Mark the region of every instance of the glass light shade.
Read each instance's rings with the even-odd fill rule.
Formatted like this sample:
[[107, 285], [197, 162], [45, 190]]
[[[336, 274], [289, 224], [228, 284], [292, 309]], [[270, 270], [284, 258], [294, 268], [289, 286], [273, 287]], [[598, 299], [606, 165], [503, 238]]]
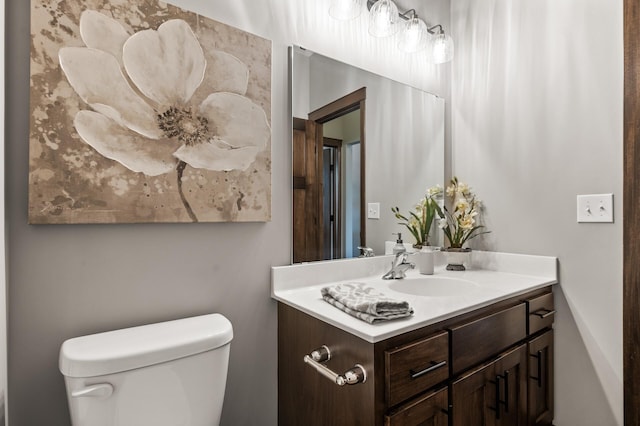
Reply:
[[443, 33], [440, 33], [435, 35], [432, 42], [433, 56], [434, 61], [436, 64], [440, 64], [448, 62], [452, 60], [454, 55], [454, 43], [451, 37]]
[[401, 27], [398, 44], [398, 48], [402, 51], [409, 53], [417, 52], [426, 48], [429, 35], [427, 29], [425, 22], [414, 16], [414, 17], [401, 24]]
[[375, 37], [387, 37], [397, 33], [399, 17], [398, 9], [394, 2], [390, 0], [379, 0], [370, 8], [369, 27], [369, 33]]
[[357, 17], [361, 14], [363, 7], [363, 0], [332, 0], [330, 6], [329, 11], [329, 15], [335, 19], [340, 20], [349, 20], [353, 19]]

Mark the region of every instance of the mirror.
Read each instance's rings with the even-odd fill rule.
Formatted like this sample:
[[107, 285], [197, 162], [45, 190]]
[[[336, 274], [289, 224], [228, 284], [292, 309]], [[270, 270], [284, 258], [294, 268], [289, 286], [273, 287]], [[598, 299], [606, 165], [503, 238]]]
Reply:
[[[357, 257], [361, 246], [371, 247], [376, 255], [385, 254], [385, 241], [395, 240], [394, 233], [402, 232], [404, 243], [413, 243], [412, 235], [399, 223], [390, 209], [396, 205], [406, 216], [424, 195], [427, 188], [437, 184], [444, 186], [444, 100], [434, 95], [298, 47], [292, 47], [290, 51], [293, 137], [293, 263], [297, 262]], [[373, 218], [369, 203], [379, 204], [379, 218]], [[440, 232], [433, 232], [432, 245], [439, 245]]]

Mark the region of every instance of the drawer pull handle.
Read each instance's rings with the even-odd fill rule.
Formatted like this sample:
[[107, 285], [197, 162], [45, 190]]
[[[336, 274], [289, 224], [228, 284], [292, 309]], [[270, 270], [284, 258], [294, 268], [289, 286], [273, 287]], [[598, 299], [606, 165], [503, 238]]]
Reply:
[[365, 382], [367, 377], [366, 371], [362, 365], [356, 364], [350, 369], [341, 375], [333, 371], [321, 363], [328, 361], [331, 357], [330, 351], [328, 347], [323, 345], [323, 346], [311, 352], [311, 355], [305, 355], [303, 359], [305, 363], [309, 364], [316, 369], [319, 373], [339, 386], [352, 385]]
[[410, 370], [410, 374], [412, 379], [415, 379], [429, 373], [438, 369], [446, 365], [448, 361], [444, 360], [440, 362], [433, 362], [432, 360], [432, 365], [420, 371], [416, 372], [414, 370]]
[[541, 309], [541, 310], [534, 312], [530, 315], [535, 315], [541, 318], [546, 318], [555, 314], [556, 312], [555, 310]]

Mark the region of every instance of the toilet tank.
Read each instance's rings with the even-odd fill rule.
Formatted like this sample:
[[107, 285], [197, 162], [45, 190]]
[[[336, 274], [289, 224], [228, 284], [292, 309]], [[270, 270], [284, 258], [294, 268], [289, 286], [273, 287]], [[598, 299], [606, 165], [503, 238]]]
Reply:
[[74, 338], [64, 342], [60, 350], [59, 367], [64, 376], [73, 426], [209, 426], [219, 424], [226, 383], [230, 343], [233, 337], [232, 324], [221, 314], [210, 314], [201, 316], [118, 330]]

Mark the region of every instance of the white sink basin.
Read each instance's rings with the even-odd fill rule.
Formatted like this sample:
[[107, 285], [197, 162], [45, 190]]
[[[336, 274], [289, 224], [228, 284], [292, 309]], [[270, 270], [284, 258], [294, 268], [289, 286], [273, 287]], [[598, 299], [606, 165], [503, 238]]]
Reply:
[[448, 297], [464, 295], [477, 291], [479, 288], [477, 284], [471, 281], [452, 277], [432, 276], [424, 276], [420, 277], [413, 277], [395, 281], [388, 285], [390, 289], [398, 292], [420, 296], [437, 297]]

